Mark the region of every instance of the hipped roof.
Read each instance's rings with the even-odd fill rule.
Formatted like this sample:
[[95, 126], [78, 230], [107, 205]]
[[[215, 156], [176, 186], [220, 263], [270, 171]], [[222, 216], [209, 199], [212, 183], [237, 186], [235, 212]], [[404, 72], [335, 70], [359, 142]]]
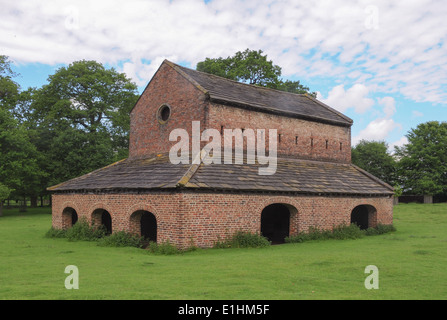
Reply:
[[61, 192], [116, 191], [128, 190], [134, 191], [166, 190], [191, 190], [254, 192], [286, 192], [302, 194], [329, 195], [355, 195], [374, 196], [393, 195], [393, 188], [354, 165], [328, 162], [281, 158], [277, 158], [276, 171], [273, 175], [259, 175], [258, 169], [267, 165], [257, 163], [249, 164], [245, 161], [241, 164], [206, 164], [202, 162], [198, 164], [173, 164], [167, 154], [161, 154], [145, 159], [128, 159], [117, 162], [109, 166], [49, 188], [50, 191]]
[[[195, 164], [173, 164], [166, 153], [142, 159], [126, 159], [71, 180], [49, 188], [53, 192], [97, 192], [169, 190], [239, 191], [244, 192], [286, 192], [302, 194], [362, 195], [377, 196], [393, 194], [393, 188], [352, 164], [346, 164], [298, 159], [278, 158], [274, 175], [259, 175], [259, 168], [265, 166], [258, 163], [249, 164], [245, 161], [241, 164], [206, 164], [202, 162]], [[352, 120], [308, 95], [294, 94], [245, 84], [186, 68], [166, 60], [162, 63], [170, 66], [199, 89], [213, 102], [243, 108], [343, 126], [352, 126]]]

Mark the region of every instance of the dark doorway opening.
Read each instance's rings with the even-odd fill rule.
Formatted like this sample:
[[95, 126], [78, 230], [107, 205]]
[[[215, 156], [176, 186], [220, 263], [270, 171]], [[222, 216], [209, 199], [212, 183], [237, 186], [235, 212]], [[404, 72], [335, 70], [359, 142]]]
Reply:
[[356, 224], [361, 230], [365, 230], [369, 228], [369, 211], [367, 206], [365, 205], [361, 205], [354, 208], [351, 214], [351, 224]]
[[280, 204], [272, 204], [263, 209], [261, 216], [261, 234], [274, 244], [285, 243], [285, 238], [289, 236], [290, 222], [290, 212], [287, 206]]
[[111, 216], [108, 211], [106, 211], [104, 210], [101, 215], [101, 223], [106, 229], [107, 234], [111, 234], [112, 232], [112, 221]]
[[155, 216], [151, 213], [147, 211], [143, 211], [140, 221], [141, 235], [141, 236], [145, 238], [145, 240], [150, 241], [156, 242], [157, 240], [157, 224]]
[[64, 222], [64, 228], [69, 228], [73, 226], [78, 220], [78, 216], [77, 211], [70, 207], [66, 207], [63, 212]]
[[71, 214], [71, 221], [72, 227], [78, 220], [78, 216], [75, 210], [73, 210]]

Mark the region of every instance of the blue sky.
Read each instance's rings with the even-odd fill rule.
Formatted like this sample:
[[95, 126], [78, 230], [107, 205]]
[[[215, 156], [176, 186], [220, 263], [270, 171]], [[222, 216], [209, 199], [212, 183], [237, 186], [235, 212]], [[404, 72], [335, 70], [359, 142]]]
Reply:
[[40, 87], [57, 68], [82, 59], [98, 61], [127, 74], [142, 90], [165, 58], [193, 69], [198, 62], [208, 57], [226, 57], [244, 49], [261, 50], [276, 64], [282, 66], [283, 78], [300, 81], [318, 94], [319, 99], [353, 119], [352, 136], [353, 145], [360, 140], [384, 140], [391, 146], [404, 144], [406, 133], [420, 123], [432, 120], [447, 121], [447, 24], [445, 20], [447, 9], [443, 1], [417, 0], [382, 1], [378, 0], [284, 1], [252, 0], [179, 0], [79, 1], [57, 0], [36, 1], [18, 0], [3, 2], [0, 14], [0, 54], [7, 55], [13, 63], [13, 69], [21, 75], [15, 80], [25, 89], [30, 86]]

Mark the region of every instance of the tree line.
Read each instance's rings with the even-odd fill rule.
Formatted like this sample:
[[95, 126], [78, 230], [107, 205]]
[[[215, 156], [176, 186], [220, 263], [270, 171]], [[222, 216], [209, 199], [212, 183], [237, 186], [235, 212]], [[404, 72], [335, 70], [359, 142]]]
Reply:
[[105, 166], [128, 156], [128, 137], [130, 124], [129, 112], [138, 99], [137, 85], [113, 68], [108, 69], [96, 61], [76, 61], [66, 67], [59, 68], [54, 74], [49, 76], [48, 83], [39, 88], [30, 88], [23, 90], [16, 81], [18, 75], [12, 72], [10, 58], [0, 55], [0, 207], [5, 199], [29, 199], [34, 207], [37, 203], [37, 199], [48, 195], [46, 188]]
[[[92, 171], [127, 157], [130, 122], [129, 113], [139, 97], [137, 85], [124, 75], [95, 61], [77, 61], [60, 68], [48, 77], [48, 83], [39, 88], [22, 89], [16, 80], [18, 76], [11, 68], [11, 62], [7, 56], [0, 55], [0, 213], [4, 201], [8, 199], [30, 200], [32, 206], [36, 205], [39, 198], [48, 197], [47, 187], [51, 186]], [[408, 143], [391, 154], [383, 141], [362, 141], [352, 149], [352, 162], [405, 193], [416, 194], [447, 194], [447, 122], [430, 121], [419, 125], [407, 134]], [[213, 59], [207, 58], [197, 64], [197, 70], [252, 84], [295, 93], [304, 93], [316, 95], [298, 81], [292, 81], [281, 78], [281, 68], [273, 63], [261, 50], [256, 51], [247, 49], [230, 57]]]
[[396, 195], [404, 194], [411, 195], [416, 195], [447, 196], [447, 122], [432, 121], [419, 124], [416, 128], [411, 129], [407, 134], [408, 143], [400, 147], [395, 147], [394, 152], [390, 152], [386, 141], [362, 141], [352, 148], [352, 162], [387, 183], [395, 187]]

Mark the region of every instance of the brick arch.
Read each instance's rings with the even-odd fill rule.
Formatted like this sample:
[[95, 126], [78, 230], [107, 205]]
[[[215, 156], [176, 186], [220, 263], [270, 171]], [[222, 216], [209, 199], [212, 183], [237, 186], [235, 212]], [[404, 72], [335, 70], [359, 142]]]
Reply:
[[258, 223], [259, 227], [259, 231], [261, 231], [261, 219], [264, 209], [271, 205], [276, 204], [280, 204], [285, 206], [289, 211], [289, 230], [288, 232], [289, 236], [297, 234], [299, 230], [300, 220], [300, 215], [303, 211], [303, 209], [297, 200], [282, 196], [275, 197], [269, 197], [268, 199], [264, 199], [258, 202], [258, 206], [256, 209], [257, 215], [255, 216], [259, 219]]
[[158, 210], [155, 210], [155, 208], [146, 203], [137, 203], [132, 206], [126, 211], [124, 219], [125, 218], [127, 221], [133, 213], [137, 211], [148, 211], [152, 213], [157, 219], [158, 220], [159, 219], [159, 215]]
[[124, 218], [127, 223], [127, 228], [128, 232], [139, 235], [140, 233], [140, 224], [139, 226], [141, 216], [139, 216], [133, 215], [137, 212], [145, 211], [149, 212], [154, 216], [157, 223], [157, 229], [159, 225], [159, 221], [160, 216], [158, 212], [152, 207], [146, 203], [139, 203], [130, 207], [127, 211]]
[[279, 203], [279, 204], [283, 204], [289, 207], [289, 211], [291, 206], [292, 207], [294, 212], [290, 211], [291, 215], [297, 215], [303, 211], [298, 201], [286, 197], [280, 196], [276, 197], [272, 196], [274, 197], [268, 197], [268, 199], [261, 199], [261, 200], [257, 202], [257, 206], [256, 211], [257, 212], [261, 213], [264, 208], [272, 204]]
[[102, 209], [108, 211], [112, 216], [114, 213], [114, 211], [110, 206], [103, 202], [96, 202], [91, 205], [90, 204], [86, 212], [86, 215], [91, 217], [92, 213], [96, 210], [98, 209]]
[[80, 212], [80, 211], [78, 207], [75, 202], [71, 201], [66, 201], [61, 205], [62, 211], [62, 212], [68, 207], [72, 208], [76, 211], [79, 216]]
[[115, 212], [106, 204], [102, 202], [97, 202], [92, 205], [90, 205], [87, 211], [86, 215], [90, 225], [99, 226], [102, 224], [101, 217], [102, 216], [98, 214], [98, 210], [103, 210], [108, 212], [110, 216], [111, 222], [110, 229], [112, 229], [108, 231], [112, 231], [115, 229], [114, 227], [117, 223], [115, 215]]
[[350, 223], [356, 223], [361, 229], [365, 229], [369, 227], [377, 227], [377, 221], [378, 211], [375, 205], [367, 203], [362, 202], [353, 206], [352, 207], [349, 213], [350, 215]]
[[79, 218], [79, 214], [77, 210], [76, 211], [75, 206], [69, 204], [67, 205], [64, 203], [63, 209], [61, 213], [61, 217], [62, 229], [66, 229], [71, 228], [78, 219]]

